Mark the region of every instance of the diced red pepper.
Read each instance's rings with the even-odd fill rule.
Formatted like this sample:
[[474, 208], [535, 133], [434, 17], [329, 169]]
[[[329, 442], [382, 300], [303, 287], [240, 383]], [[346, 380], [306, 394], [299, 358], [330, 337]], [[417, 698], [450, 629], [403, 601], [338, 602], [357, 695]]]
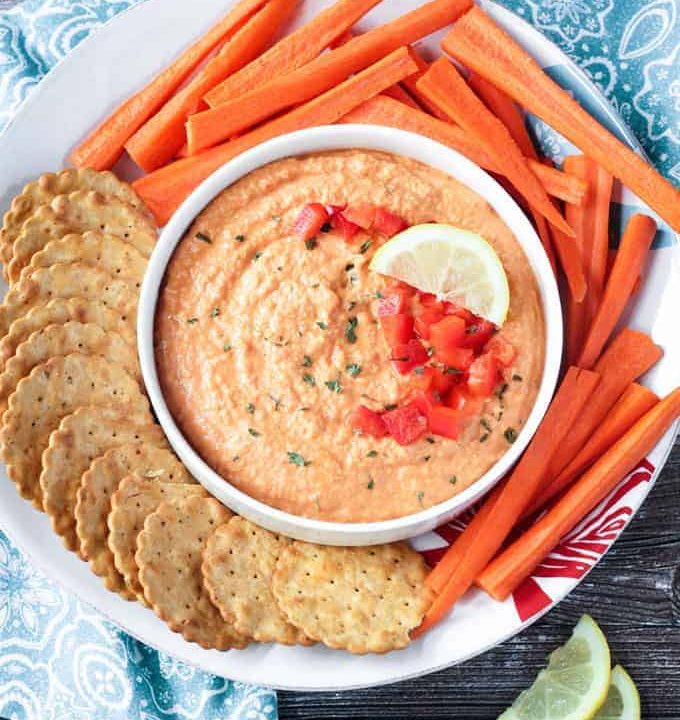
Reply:
[[474, 359], [474, 351], [469, 348], [452, 347], [448, 348], [437, 349], [434, 356], [438, 361], [451, 368], [454, 368], [460, 371], [464, 371], [469, 368]]
[[406, 221], [400, 216], [387, 210], [383, 207], [375, 207], [375, 213], [373, 221], [373, 228], [378, 232], [388, 237], [391, 237], [405, 229], [407, 225]]
[[384, 316], [380, 318], [380, 323], [386, 339], [389, 345], [393, 348], [399, 345], [407, 344], [413, 336], [414, 318], [410, 315], [403, 313], [398, 313], [400, 314]]
[[458, 304], [446, 301], [444, 304], [444, 313], [447, 315], [452, 315], [460, 317], [465, 321], [467, 325], [472, 324], [476, 316], [469, 310]]
[[330, 220], [331, 226], [335, 229], [341, 231], [343, 235], [343, 239], [347, 242], [351, 241], [360, 229], [359, 226], [346, 219], [342, 213], [336, 213], [338, 214], [333, 214]]
[[411, 404], [416, 405], [423, 415], [428, 415], [433, 408], [442, 404], [442, 396], [434, 389], [431, 388], [427, 390], [418, 391], [414, 393], [411, 399]]
[[307, 240], [312, 238], [318, 234], [323, 226], [329, 219], [329, 215], [324, 205], [317, 203], [311, 203], [304, 206], [298, 215], [294, 223], [294, 232], [303, 240]]
[[342, 212], [342, 214], [346, 220], [366, 230], [372, 227], [376, 211], [375, 206], [368, 203], [360, 203], [356, 205], [348, 205]]
[[407, 292], [399, 288], [395, 288], [390, 291], [382, 294], [382, 297], [378, 298], [377, 307], [377, 315], [381, 317], [403, 313], [406, 308], [408, 297]]
[[430, 431], [434, 434], [455, 440], [458, 438], [461, 430], [462, 420], [460, 413], [450, 407], [440, 406], [432, 409], [428, 416], [428, 422]]
[[457, 316], [445, 316], [438, 322], [432, 325], [430, 329], [430, 340], [436, 351], [444, 350], [450, 348], [454, 348], [461, 347], [466, 334], [466, 325], [464, 320]]
[[419, 293], [419, 300], [421, 305], [426, 308], [431, 309], [435, 309], [443, 314], [444, 310], [444, 303], [438, 300], [435, 295], [427, 293]]
[[460, 413], [461, 416], [466, 418], [477, 415], [481, 412], [483, 401], [481, 398], [472, 396], [468, 390], [462, 386], [455, 386], [448, 394], [445, 401], [446, 405]]
[[476, 318], [473, 323], [467, 326], [464, 337], [459, 344], [463, 347], [471, 348], [477, 352], [481, 352], [485, 345], [497, 331], [496, 326], [491, 322], [482, 318]]
[[516, 348], [501, 335], [495, 334], [488, 342], [485, 347], [485, 351], [493, 355], [501, 366], [506, 368], [511, 366], [516, 356]]
[[359, 405], [353, 412], [350, 418], [350, 423], [353, 428], [360, 431], [364, 434], [369, 435], [375, 438], [381, 438], [388, 435], [388, 429], [383, 419], [383, 415], [370, 409], [363, 405]]
[[429, 339], [431, 326], [441, 320], [443, 316], [441, 312], [437, 309], [432, 309], [428, 308], [419, 313], [416, 317], [414, 325], [416, 333], [422, 338]]
[[430, 359], [427, 352], [418, 339], [412, 339], [407, 343], [392, 346], [392, 350], [391, 363], [396, 372], [400, 374], [406, 374], [415, 368], [424, 364]]
[[498, 365], [496, 360], [491, 354], [485, 353], [474, 360], [469, 369], [467, 385], [471, 395], [478, 397], [488, 397], [493, 393], [498, 381]]
[[427, 431], [428, 424], [427, 417], [421, 411], [417, 405], [412, 402], [408, 404], [391, 411], [386, 412], [382, 417], [387, 428], [391, 436], [401, 445], [408, 445], [413, 443], [423, 434]]
[[433, 382], [435, 372], [435, 368], [429, 366], [425, 366], [421, 368], [415, 368], [410, 381], [411, 387], [416, 390], [425, 391], [431, 387]]

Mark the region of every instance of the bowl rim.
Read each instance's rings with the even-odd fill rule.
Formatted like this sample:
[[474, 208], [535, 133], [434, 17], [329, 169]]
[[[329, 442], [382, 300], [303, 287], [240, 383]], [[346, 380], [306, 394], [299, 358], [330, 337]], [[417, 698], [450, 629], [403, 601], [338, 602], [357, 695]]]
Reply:
[[[270, 530], [301, 540], [338, 545], [364, 545], [412, 538], [451, 520], [492, 489], [511, 468], [529, 443], [546, 411], [556, 385], [561, 364], [563, 335], [561, 304], [556, 280], [542, 245], [529, 219], [502, 186], [482, 169], [456, 151], [424, 136], [390, 127], [354, 124], [313, 127], [284, 135], [262, 143], [227, 162], [202, 182], [181, 205], [163, 229], [149, 261], [140, 292], [137, 320], [138, 351], [143, 379], [156, 416], [172, 447], [194, 477], [215, 497], [234, 511]], [[535, 275], [540, 294], [546, 329], [544, 366], [540, 386], [532, 409], [514, 444], [475, 482], [448, 500], [412, 514], [374, 522], [344, 523], [319, 520], [292, 514], [266, 504], [238, 489], [209, 466], [193, 448], [177, 425], [169, 410], [160, 386], [154, 352], [154, 332], [156, 304], [167, 266], [177, 245], [200, 212], [222, 191], [255, 169], [284, 158], [328, 151], [353, 149], [380, 151], [408, 157], [441, 170], [470, 188], [486, 200], [514, 234]]]

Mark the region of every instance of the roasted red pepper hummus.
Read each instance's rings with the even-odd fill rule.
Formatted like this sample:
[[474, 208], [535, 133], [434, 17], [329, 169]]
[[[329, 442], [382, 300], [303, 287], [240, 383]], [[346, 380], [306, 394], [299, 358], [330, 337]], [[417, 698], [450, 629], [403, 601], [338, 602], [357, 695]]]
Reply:
[[[506, 452], [524, 424], [536, 398], [544, 366], [545, 327], [536, 280], [514, 236], [482, 198], [443, 173], [398, 156], [362, 151], [343, 151], [282, 160], [255, 171], [219, 195], [194, 222], [171, 259], [159, 298], [155, 329], [156, 355], [161, 383], [172, 414], [194, 449], [219, 473], [250, 496], [288, 512], [319, 519], [346, 522], [375, 521], [406, 515], [446, 500], [475, 481]], [[359, 405], [378, 410], [402, 403], [412, 390], [408, 377], [395, 372], [389, 361], [390, 350], [378, 320], [376, 304], [385, 287], [385, 278], [367, 270], [371, 255], [386, 237], [362, 230], [348, 242], [340, 231], [325, 227], [313, 241], [302, 242], [292, 229], [301, 208], [311, 202], [333, 205], [372, 203], [404, 218], [409, 225], [437, 221], [477, 232], [492, 244], [504, 265], [510, 288], [510, 310], [499, 335], [517, 350], [511, 366], [503, 369], [497, 390], [484, 401], [480, 413], [468, 421], [456, 441], [427, 432], [410, 445], [401, 445], [391, 437], [377, 439], [352, 427], [351, 417]]]

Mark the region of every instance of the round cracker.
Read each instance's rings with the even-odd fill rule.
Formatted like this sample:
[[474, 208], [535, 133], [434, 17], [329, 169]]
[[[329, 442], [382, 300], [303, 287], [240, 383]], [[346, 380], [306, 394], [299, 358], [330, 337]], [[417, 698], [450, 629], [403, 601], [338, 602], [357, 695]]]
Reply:
[[88, 562], [93, 572], [102, 578], [107, 589], [120, 593], [128, 599], [136, 599], [136, 593], [126, 585], [124, 578], [116, 569], [113, 554], [109, 548], [107, 519], [111, 508], [111, 498], [122, 479], [134, 472], [147, 481], [153, 479], [167, 483], [191, 483], [195, 482], [178, 458], [168, 449], [140, 442], [131, 442], [111, 449], [99, 457], [95, 458], [81, 478], [74, 513], [81, 554]]
[[29, 264], [33, 255], [40, 250], [52, 239], [70, 233], [83, 233], [87, 231], [98, 231], [117, 236], [127, 241], [147, 257], [151, 254], [157, 238], [157, 229], [150, 217], [127, 203], [113, 196], [106, 196], [94, 191], [80, 191], [57, 196], [47, 205], [39, 206], [24, 223], [12, 249], [12, 256], [7, 272], [10, 283], [17, 281], [23, 268]]
[[138, 293], [133, 282], [114, 278], [107, 272], [82, 263], [55, 264], [49, 267], [37, 269], [30, 277], [15, 284], [9, 291], [0, 307], [0, 334], [6, 334], [12, 322], [35, 307], [55, 298], [66, 298], [77, 297], [102, 303], [106, 307], [119, 313], [124, 320], [134, 324], [138, 297]]
[[136, 339], [134, 323], [125, 321], [120, 314], [97, 301], [78, 298], [57, 298], [46, 303], [37, 305], [26, 314], [13, 321], [7, 333], [0, 341], [0, 372], [3, 370], [8, 360], [14, 356], [19, 345], [29, 338], [31, 334], [52, 324], [61, 324], [71, 321], [96, 324], [105, 330], [116, 332], [132, 347], [136, 347]]
[[136, 350], [115, 332], [105, 330], [99, 326], [91, 323], [69, 322], [62, 324], [53, 324], [35, 332], [17, 348], [15, 355], [9, 360], [0, 376], [0, 410], [4, 411], [8, 399], [21, 379], [29, 374], [33, 367], [44, 362], [52, 357], [77, 352], [84, 354], [101, 356], [112, 362], [117, 362], [141, 383], [141, 375]]
[[139, 580], [139, 569], [135, 558], [138, 534], [142, 531], [147, 516], [154, 512], [164, 502], [178, 502], [191, 496], [209, 497], [201, 485], [162, 482], [151, 477], [145, 477], [139, 474], [133, 474], [122, 479], [111, 498], [111, 510], [107, 519], [109, 548], [113, 556], [116, 569], [124, 579], [126, 586], [135, 593], [140, 601], [147, 604], [143, 588]]
[[233, 624], [237, 631], [260, 642], [277, 642], [289, 645], [309, 642], [308, 638], [296, 627], [288, 622], [285, 616], [280, 610], [270, 588], [272, 574], [282, 551], [291, 541], [287, 538], [270, 532], [236, 515], [227, 523], [220, 526], [210, 538], [203, 553], [202, 569], [204, 582], [213, 603], [219, 610], [224, 620]]
[[0, 257], [5, 265], [11, 260], [13, 244], [20, 232], [23, 223], [39, 206], [48, 204], [56, 196], [80, 190], [94, 190], [106, 195], [115, 196], [143, 212], [148, 213], [146, 206], [130, 185], [121, 181], [110, 171], [99, 172], [88, 168], [81, 169], [69, 168], [56, 173], [45, 173], [36, 180], [28, 183], [19, 195], [12, 200], [10, 207], [3, 219], [3, 226], [0, 232]]
[[58, 428], [51, 433], [48, 446], [43, 454], [40, 481], [45, 512], [50, 515], [55, 532], [61, 536], [67, 548], [71, 550], [79, 550], [79, 545], [74, 512], [82, 476], [87, 470], [93, 460], [112, 448], [128, 442], [143, 442], [167, 448], [164, 434], [159, 425], [155, 424], [147, 411], [138, 412], [136, 406], [124, 406], [119, 403], [110, 407], [84, 406], [62, 419]]
[[139, 289], [149, 260], [131, 244], [116, 236], [99, 232], [89, 231], [82, 234], [72, 233], [51, 240], [40, 250], [32, 256], [30, 264], [23, 268], [20, 275], [20, 280], [31, 275], [38, 267], [47, 267], [59, 263], [70, 263], [79, 262], [97, 267], [110, 273], [112, 276], [134, 281], [136, 287]]
[[215, 498], [193, 496], [176, 503], [162, 502], [158, 509], [147, 517], [137, 540], [136, 562], [139, 568], [139, 577], [147, 601], [156, 613], [174, 632], [180, 632], [187, 641], [195, 642], [207, 649], [245, 648], [249, 640], [237, 632], [231, 624], [226, 622], [213, 604], [203, 583], [201, 571], [201, 556], [209, 537], [216, 528], [232, 516]]
[[121, 366], [97, 356], [89, 356], [76, 353], [65, 356], [55, 357], [35, 367], [30, 374], [18, 383], [16, 391], [10, 396], [0, 431], [0, 443], [8, 475], [15, 483], [22, 496], [33, 501], [36, 506], [42, 510], [42, 492], [39, 481], [42, 466], [41, 457], [48, 444], [50, 435], [59, 425], [62, 419], [84, 405], [108, 406], [131, 405], [140, 417], [149, 413], [148, 401], [140, 391], [137, 381]]
[[407, 646], [410, 641], [409, 632], [419, 625], [431, 601], [430, 592], [425, 585], [427, 568], [422, 557], [405, 542], [366, 547], [341, 547], [323, 546], [295, 541], [283, 550], [272, 579], [272, 592], [289, 621], [304, 631], [307, 636], [322, 642], [331, 648], [344, 649], [356, 654], [381, 653]]

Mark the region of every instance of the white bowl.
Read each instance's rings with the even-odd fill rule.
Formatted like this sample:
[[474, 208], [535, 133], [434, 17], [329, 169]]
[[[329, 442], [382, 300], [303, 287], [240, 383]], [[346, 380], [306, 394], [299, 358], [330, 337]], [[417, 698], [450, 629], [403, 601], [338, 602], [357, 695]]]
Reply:
[[[505, 190], [485, 172], [460, 154], [436, 142], [416, 134], [385, 127], [362, 125], [339, 125], [311, 128], [276, 138], [260, 145], [231, 160], [208, 178], [187, 198], [164, 229], [151, 257], [142, 287], [138, 313], [138, 342], [142, 374], [154, 409], [172, 447], [190, 471], [209, 492], [234, 511], [266, 528], [300, 540], [337, 545], [368, 545], [410, 538], [433, 529], [458, 515], [491, 489], [510, 469], [527, 446], [546, 410], [556, 385], [562, 354], [562, 317], [557, 285], [540, 241], [527, 217]], [[197, 215], [224, 189], [255, 169], [282, 158], [316, 152], [354, 148], [384, 151], [415, 159], [447, 173], [479, 194], [490, 204], [515, 235], [535, 274], [540, 292], [546, 325], [546, 351], [543, 375], [536, 401], [527, 421], [514, 444], [482, 477], [459, 494], [445, 502], [411, 515], [385, 521], [366, 523], [342, 523], [321, 521], [293, 515], [267, 505], [242, 492], [216, 473], [194, 450], [180, 431], [168, 409], [158, 380], [153, 341], [155, 313], [158, 294], [168, 263], [178, 243]]]

